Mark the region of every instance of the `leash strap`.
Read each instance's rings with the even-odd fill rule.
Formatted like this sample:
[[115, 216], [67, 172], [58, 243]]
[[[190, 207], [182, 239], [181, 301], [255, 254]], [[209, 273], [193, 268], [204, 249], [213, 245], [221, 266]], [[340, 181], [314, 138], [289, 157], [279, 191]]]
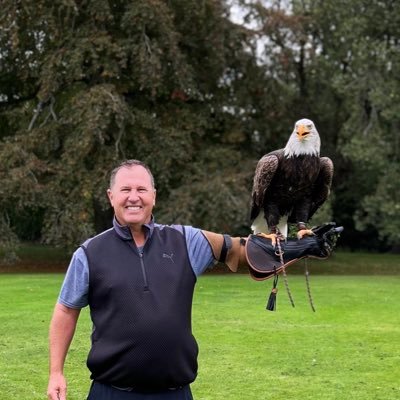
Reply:
[[313, 312], [315, 312], [316, 311], [314, 305], [313, 299], [312, 297], [310, 284], [309, 280], [309, 276], [308, 263], [307, 259], [304, 260], [305, 270], [305, 274], [307, 291], [310, 305]]
[[275, 254], [279, 256], [282, 268], [282, 273], [284, 280], [285, 287], [290, 301], [293, 308], [295, 307], [294, 301], [289, 287], [286, 271], [283, 258], [283, 252], [281, 248], [280, 239], [278, 235], [277, 239], [277, 243], [278, 251], [275, 252]]

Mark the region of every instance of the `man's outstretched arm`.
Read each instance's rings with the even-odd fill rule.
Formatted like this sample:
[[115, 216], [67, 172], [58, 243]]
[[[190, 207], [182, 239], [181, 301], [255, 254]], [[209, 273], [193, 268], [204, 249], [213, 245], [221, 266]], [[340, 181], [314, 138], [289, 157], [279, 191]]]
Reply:
[[281, 272], [283, 268], [303, 258], [309, 257], [318, 258], [328, 258], [336, 245], [336, 241], [344, 227], [336, 227], [335, 222], [330, 222], [311, 229], [315, 235], [301, 239], [289, 239], [281, 242], [279, 250], [269, 239], [262, 236], [254, 235], [250, 235], [246, 238], [232, 237], [207, 231], [202, 231], [210, 245], [215, 259], [225, 264], [235, 273], [241, 265], [248, 267], [251, 277], [257, 280], [268, 279]]
[[50, 326], [49, 338], [50, 360], [49, 379], [47, 395], [49, 400], [66, 400], [66, 394], [67, 386], [63, 371], [66, 357], [70, 344], [74, 335], [75, 330], [80, 312], [80, 309], [74, 309], [58, 303], [55, 307]]

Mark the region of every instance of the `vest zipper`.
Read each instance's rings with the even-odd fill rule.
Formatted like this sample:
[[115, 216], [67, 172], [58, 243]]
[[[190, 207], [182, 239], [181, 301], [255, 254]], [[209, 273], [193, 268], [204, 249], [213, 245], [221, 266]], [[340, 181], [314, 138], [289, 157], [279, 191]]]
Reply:
[[145, 267], [143, 259], [143, 252], [141, 251], [139, 251], [139, 254], [141, 267], [144, 283], [144, 291], [149, 291], [149, 289]]

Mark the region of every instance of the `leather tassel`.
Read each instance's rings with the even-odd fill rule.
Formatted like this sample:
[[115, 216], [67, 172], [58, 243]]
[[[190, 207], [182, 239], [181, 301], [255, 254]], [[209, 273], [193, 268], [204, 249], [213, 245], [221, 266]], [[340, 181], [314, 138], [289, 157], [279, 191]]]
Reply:
[[275, 275], [273, 285], [273, 287], [269, 296], [268, 301], [266, 307], [267, 310], [271, 311], [275, 311], [276, 309], [276, 297], [278, 289], [277, 290], [278, 276], [276, 273], [276, 267], [275, 269]]
[[273, 288], [271, 291], [267, 304], [266, 309], [270, 311], [275, 311], [276, 309], [276, 298], [277, 288]]

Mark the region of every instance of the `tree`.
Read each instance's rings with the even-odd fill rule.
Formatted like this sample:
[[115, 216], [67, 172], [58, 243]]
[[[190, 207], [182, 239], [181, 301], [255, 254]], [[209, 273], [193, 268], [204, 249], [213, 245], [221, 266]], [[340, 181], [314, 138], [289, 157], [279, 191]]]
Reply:
[[339, 183], [337, 200], [346, 199], [355, 227], [367, 241], [377, 243], [379, 237], [381, 246], [399, 245], [400, 211], [398, 207], [399, 195], [397, 182], [400, 178], [398, 166], [400, 157], [399, 140], [399, 117], [398, 94], [400, 90], [398, 78], [400, 61], [399, 42], [399, 17], [400, 5], [394, 1], [359, 1], [337, 3], [321, 2], [313, 19], [326, 28], [319, 33], [324, 51], [323, 56], [337, 67], [332, 73], [332, 89], [341, 100], [344, 118], [342, 121], [337, 143], [338, 149], [348, 166]]
[[250, 117], [256, 108], [247, 101], [263, 82], [262, 74], [251, 52], [251, 44], [245, 46], [249, 36], [248, 31], [228, 20], [229, 11], [223, 1], [161, 0], [132, 1], [116, 0], [76, 1], [70, 0], [48, 1], [42, 0], [4, 1], [0, 25], [1, 94], [0, 137], [2, 141], [0, 150], [1, 208], [4, 214], [3, 228], [20, 233], [24, 218], [35, 217], [40, 228], [36, 234], [43, 242], [74, 246], [88, 236], [105, 227], [104, 216], [109, 208], [105, 193], [109, 172], [120, 159], [137, 158], [148, 163], [156, 176], [158, 191], [157, 215], [160, 221], [192, 223], [207, 229], [225, 229], [233, 232], [243, 231], [247, 219], [248, 193], [253, 166], [250, 158], [251, 138], [257, 122]]

